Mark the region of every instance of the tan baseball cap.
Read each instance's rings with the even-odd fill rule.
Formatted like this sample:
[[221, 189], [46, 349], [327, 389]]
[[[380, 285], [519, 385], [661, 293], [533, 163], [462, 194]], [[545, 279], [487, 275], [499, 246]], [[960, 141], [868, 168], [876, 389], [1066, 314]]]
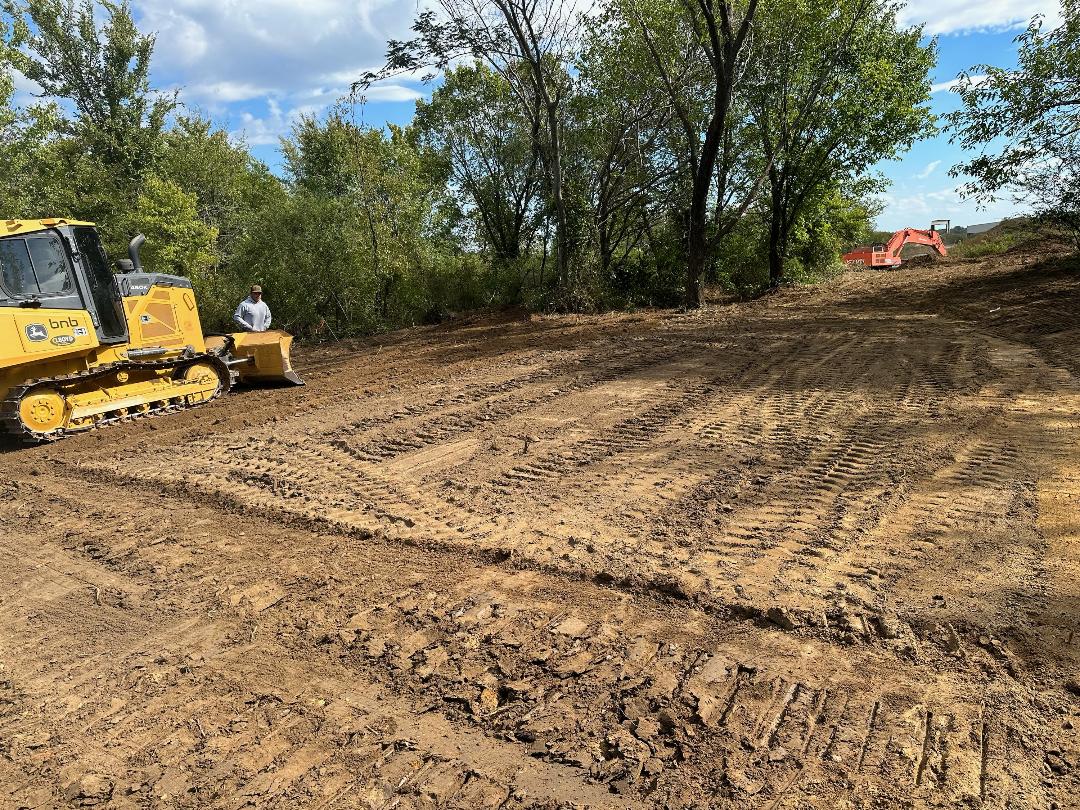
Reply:
[[261, 286], [257, 285], [253, 285], [250, 290], [251, 293], [262, 293], [262, 289]]

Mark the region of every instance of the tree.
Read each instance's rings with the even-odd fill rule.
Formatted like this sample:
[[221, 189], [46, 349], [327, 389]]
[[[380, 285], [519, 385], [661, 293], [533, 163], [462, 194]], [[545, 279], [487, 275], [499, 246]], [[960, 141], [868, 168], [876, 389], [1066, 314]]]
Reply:
[[840, 185], [876, 163], [910, 147], [915, 139], [932, 131], [929, 72], [935, 62], [935, 45], [921, 46], [921, 28], [899, 29], [896, 17], [899, 7], [890, 0], [768, 0], [760, 8], [754, 46], [762, 54], [752, 62], [745, 89], [768, 176], [767, 214], [770, 286], [777, 286], [785, 277], [785, 263], [792, 247], [792, 230], [813, 200], [827, 199]]
[[482, 242], [488, 244], [496, 263], [515, 263], [520, 259], [535, 237], [540, 213], [536, 208], [542, 182], [539, 154], [528, 123], [521, 115], [508, 81], [480, 62], [448, 71], [443, 84], [433, 92], [430, 102], [418, 101], [413, 124], [421, 142], [445, 161], [452, 188], [465, 198], [461, 205], [474, 214]]
[[447, 248], [440, 219], [445, 186], [429, 173], [431, 164], [427, 161], [414, 132], [390, 125], [389, 138], [380, 130], [358, 127], [338, 109], [322, 122], [309, 117], [301, 119], [294, 127], [292, 138], [281, 144], [293, 190], [320, 212], [323, 227], [335, 231], [334, 239], [349, 244], [350, 256], [364, 255], [364, 261], [347, 266], [338, 258], [330, 266], [340, 271], [338, 284], [319, 289], [327, 311], [351, 312], [356, 306], [341, 299], [341, 291], [355, 288], [354, 278], [363, 275], [375, 282], [363, 286], [374, 291], [374, 309], [382, 323], [405, 322], [430, 303], [426, 298], [427, 277]]
[[567, 302], [578, 279], [570, 263], [575, 249], [572, 237], [573, 231], [564, 185], [564, 127], [565, 104], [575, 86], [570, 66], [578, 33], [578, 16], [574, 3], [563, 0], [440, 0], [442, 20], [432, 10], [421, 11], [413, 25], [414, 40], [389, 42], [386, 65], [381, 71], [365, 74], [353, 88], [356, 93], [383, 78], [431, 67], [444, 71], [463, 56], [483, 61], [507, 81], [532, 132], [547, 179], [546, 195], [556, 223], [556, 254], [559, 288]]
[[[25, 5], [5, 0], [4, 9], [14, 20], [13, 34], [5, 49], [6, 61], [27, 78], [40, 86], [44, 96], [71, 100], [77, 115], [69, 130], [85, 142], [93, 155], [121, 180], [136, 181], [155, 165], [167, 117], [177, 106], [176, 95], [152, 92], [148, 79], [155, 37], [140, 34], [134, 22], [128, 0], [118, 4], [104, 0], [26, 0]], [[94, 15], [99, 6], [106, 14], [100, 31]]]
[[[56, 106], [55, 130], [48, 139], [49, 172], [62, 179], [68, 202], [67, 214], [98, 222], [110, 253], [122, 251], [131, 235], [122, 223], [130, 222], [130, 208], [159, 162], [167, 117], [177, 106], [175, 94], [156, 94], [149, 85], [149, 68], [155, 38], [138, 33], [128, 4], [89, 0], [4, 0], [3, 7], [13, 25], [2, 49], [3, 64], [40, 86], [42, 97], [69, 101], [75, 114], [70, 118]], [[101, 26], [95, 14], [102, 12]]]
[[152, 175], [147, 180], [129, 215], [129, 232], [141, 232], [148, 238], [142, 253], [146, 265], [151, 271], [187, 276], [197, 283], [201, 283], [215, 263], [214, 244], [217, 237], [217, 230], [203, 222], [198, 213], [196, 197], [185, 192], [173, 182]]
[[652, 67], [635, 31], [620, 25], [612, 8], [589, 21], [576, 67], [582, 81], [572, 107], [579, 146], [576, 152], [588, 162], [585, 168], [601, 280], [614, 283], [628, 293], [633, 282], [625, 275], [632, 257], [645, 244], [657, 268], [661, 262], [655, 222], [673, 202], [673, 180], [678, 170], [678, 160], [669, 147], [673, 115], [664, 90], [649, 77]]
[[1008, 194], [1017, 202], [1029, 204], [1036, 212], [1069, 228], [1080, 239], [1080, 81], [1080, 0], [1062, 0], [1062, 24], [1047, 32], [1043, 18], [1037, 16], [1015, 41], [1018, 47], [1016, 69], [980, 64], [959, 75], [955, 88], [963, 107], [948, 117], [953, 140], [965, 149], [978, 150], [977, 156], [952, 168], [953, 177], [970, 176], [963, 188], [964, 194], [988, 203]]
[[662, 87], [682, 131], [683, 166], [691, 190], [686, 219], [687, 257], [685, 300], [688, 307], [698, 307], [702, 300], [702, 283], [719, 241], [732, 230], [757, 197], [764, 174], [749, 182], [733, 182], [744, 145], [735, 131], [742, 117], [736, 114], [736, 92], [746, 71], [746, 46], [758, 6], [758, 0], [735, 3], [728, 0], [619, 0], [619, 15], [634, 28], [650, 58], [652, 71]]
[[14, 84], [11, 76], [0, 72], [0, 205], [7, 216], [30, 218], [69, 214], [74, 211], [74, 192], [70, 177], [62, 169], [64, 163], [61, 159], [63, 148], [57, 133], [62, 118], [56, 104], [36, 104], [22, 110], [13, 106]]
[[259, 210], [269, 206], [280, 205], [285, 194], [283, 185], [264, 164], [252, 157], [244, 144], [233, 142], [225, 130], [215, 128], [209, 119], [196, 115], [180, 115], [163, 139], [158, 174], [195, 198], [197, 211], [202, 222], [216, 230], [218, 234], [214, 250], [220, 264], [229, 265], [239, 241], [257, 221]]

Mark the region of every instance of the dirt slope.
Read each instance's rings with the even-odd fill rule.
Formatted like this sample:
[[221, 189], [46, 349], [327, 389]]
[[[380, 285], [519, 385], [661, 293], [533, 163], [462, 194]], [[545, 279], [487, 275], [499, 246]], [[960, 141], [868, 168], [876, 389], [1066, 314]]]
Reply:
[[1072, 264], [1019, 253], [986, 263], [938, 263], [889, 274], [851, 273], [824, 287], [697, 313], [469, 323], [311, 351], [297, 359], [307, 388], [241, 392], [206, 408], [0, 456], [0, 807], [425, 807], [1078, 807], [1080, 780], [1080, 675], [1080, 275]]

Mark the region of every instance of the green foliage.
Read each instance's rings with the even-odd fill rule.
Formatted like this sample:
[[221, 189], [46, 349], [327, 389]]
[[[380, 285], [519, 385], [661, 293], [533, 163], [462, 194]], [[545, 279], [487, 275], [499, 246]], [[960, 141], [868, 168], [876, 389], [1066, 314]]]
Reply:
[[1080, 0], [1061, 0], [1062, 25], [1048, 31], [1041, 16], [1033, 19], [1027, 30], [1016, 38], [1018, 66], [1014, 69], [980, 64], [961, 74], [956, 89], [964, 106], [949, 116], [954, 141], [966, 149], [978, 150], [977, 156], [952, 168], [953, 176], [971, 175], [965, 189], [968, 195], [989, 202], [1006, 195], [1031, 206], [1040, 216], [1069, 228], [1080, 242], [1080, 98], [1075, 91], [1080, 80]]
[[6, 217], [37, 217], [71, 213], [75, 210], [74, 193], [70, 178], [63, 172], [62, 147], [55, 135], [62, 119], [55, 104], [35, 105], [25, 109], [12, 108], [13, 84], [10, 75], [0, 75], [0, 199], [4, 200]]
[[540, 156], [527, 121], [522, 116], [509, 82], [500, 74], [479, 62], [449, 70], [429, 101], [418, 101], [413, 125], [420, 143], [430, 150], [434, 171], [448, 178], [455, 211], [462, 218], [459, 228], [498, 263], [513, 266], [533, 245], [541, 217], [540, 195], [542, 180]]
[[[39, 85], [46, 96], [71, 100], [78, 114], [70, 128], [113, 175], [133, 183], [156, 163], [166, 118], [176, 107], [175, 95], [152, 93], [149, 82], [150, 61], [155, 38], [140, 34], [135, 25], [128, 0], [121, 3], [68, 0], [5, 0], [4, 9], [14, 20], [13, 34], [5, 48], [5, 59], [24, 76]], [[99, 5], [105, 12], [104, 24], [99, 28], [94, 12]]]
[[[7, 15], [0, 18], [0, 205], [6, 216], [71, 216], [98, 222], [111, 255], [120, 256], [137, 231], [148, 236], [142, 255], [148, 269], [192, 278], [206, 329], [228, 329], [231, 313], [252, 282], [263, 284], [277, 324], [303, 335], [330, 338], [440, 320], [457, 311], [498, 306], [587, 310], [675, 304], [698, 285], [686, 268], [695, 255], [713, 282], [749, 297], [775, 282], [768, 269], [779, 245], [786, 280], [814, 281], [836, 269], [840, 252], [868, 236], [879, 180], [865, 175], [866, 165], [900, 152], [930, 127], [925, 104], [934, 49], [919, 45], [919, 32], [897, 30], [894, 6], [884, 1], [760, 0], [733, 74], [717, 74], [715, 46], [699, 40], [710, 21], [678, 1], [612, 0], [596, 14], [574, 23], [554, 0], [534, 8], [539, 30], [512, 32], [530, 11], [502, 2], [490, 17], [457, 30], [422, 12], [413, 42], [390, 45], [399, 68], [423, 52], [445, 73], [409, 127], [362, 127], [344, 103], [322, 116], [302, 118], [281, 144], [286, 176], [278, 178], [207, 117], [180, 109], [174, 96], [157, 93], [148, 82], [155, 39], [136, 30], [128, 3], [85, 0], [0, 0]], [[38, 82], [47, 99], [19, 108], [13, 102], [15, 72]], [[755, 2], [724, 4], [722, 14], [740, 30]]]
[[4, 0], [3, 9], [12, 24], [5, 28], [0, 57], [9, 77], [12, 70], [39, 84], [45, 97], [68, 100], [75, 114], [68, 118], [57, 105], [34, 106], [22, 114], [21, 172], [9, 181], [14, 207], [29, 215], [46, 216], [66, 215], [99, 222], [109, 251], [120, 251], [131, 235], [125, 232], [132, 202], [139, 197], [146, 179], [154, 173], [161, 154], [166, 119], [176, 107], [175, 96], [155, 92], [150, 86], [149, 74], [154, 38], [140, 34], [135, 25], [129, 4], [83, 0]]
[[1022, 242], [1022, 238], [1020, 234], [1009, 232], [985, 238], [968, 240], [959, 244], [950, 251], [950, 255], [959, 258], [979, 258], [1000, 255], [1008, 251]]
[[173, 127], [164, 134], [158, 171], [160, 175], [195, 197], [198, 214], [204, 223], [216, 229], [218, 234], [214, 251], [220, 264], [230, 265], [237, 244], [255, 224], [258, 211], [281, 203], [285, 195], [283, 184], [261, 163], [253, 158], [242, 143], [232, 143], [224, 129], [215, 129], [210, 121], [202, 116], [178, 116]]
[[[283, 199], [283, 204], [261, 212], [259, 228], [242, 239], [238, 249], [241, 264], [246, 268], [248, 277], [234, 282], [229, 300], [242, 298], [249, 284], [259, 282], [266, 290], [272, 306], [280, 315], [280, 325], [287, 329], [304, 328], [314, 333], [337, 337], [359, 331], [373, 331], [383, 326], [376, 302], [380, 290], [377, 277], [371, 271], [371, 245], [357, 238], [359, 229], [352, 206], [346, 201], [315, 193], [303, 188]], [[356, 272], [356, 268], [367, 268], [369, 272]], [[346, 222], [351, 228], [341, 229]]]
[[147, 180], [130, 213], [128, 231], [145, 234], [147, 240], [141, 255], [148, 267], [157, 272], [188, 276], [196, 283], [201, 283], [215, 264], [214, 244], [218, 235], [217, 229], [205, 223], [199, 216], [195, 195], [186, 192], [173, 182], [152, 175]]
[[389, 133], [357, 126], [339, 113], [324, 121], [302, 119], [282, 146], [293, 191], [282, 201], [262, 210], [257, 227], [250, 230], [238, 245], [235, 263], [267, 288], [274, 306], [284, 308], [284, 322], [301, 331], [337, 336], [435, 320], [453, 309], [476, 307], [482, 298], [476, 286], [485, 266], [458, 251], [447, 232], [445, 185], [431, 157], [414, 132], [392, 127]]
[[790, 261], [786, 276], [791, 281], [798, 283], [811, 283], [834, 274], [841, 269], [840, 255], [848, 249], [865, 241], [870, 231], [869, 223], [880, 210], [880, 204], [874, 195], [878, 185], [873, 177], [841, 186], [819, 187], [800, 213], [791, 236]]
[[979, 258], [1000, 255], [1018, 247], [1032, 243], [1059, 242], [1074, 235], [1066, 228], [1062, 228], [1058, 223], [1047, 223], [1038, 218], [1026, 217], [1017, 217], [1003, 221], [990, 230], [967, 238], [950, 249], [950, 256], [958, 258]]
[[898, 6], [890, 0], [769, 0], [757, 26], [761, 55], [753, 62], [748, 86], [752, 123], [769, 166], [767, 224], [770, 230], [770, 280], [777, 285], [789, 275], [784, 267], [796, 246], [792, 231], [802, 219], [815, 220], [817, 212], [803, 210], [824, 199], [838, 186], [883, 159], [892, 159], [935, 129], [928, 104], [930, 96], [929, 72], [935, 62], [935, 43], [922, 47], [920, 28], [900, 29], [897, 20]]

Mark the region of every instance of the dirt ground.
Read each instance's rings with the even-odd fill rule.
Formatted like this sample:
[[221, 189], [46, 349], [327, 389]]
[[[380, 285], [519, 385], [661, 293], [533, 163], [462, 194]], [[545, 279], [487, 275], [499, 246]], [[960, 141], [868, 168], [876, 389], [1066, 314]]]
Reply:
[[0, 803], [3, 807], [230, 808], [592, 807], [843, 808], [929, 807], [1078, 808], [1080, 791], [1080, 273], [1075, 262], [1019, 251], [991, 261], [923, 264], [892, 273], [850, 273], [822, 286], [698, 312], [468, 321], [299, 353], [307, 388], [240, 391], [201, 410], [103, 430], [49, 446], [0, 453]]

